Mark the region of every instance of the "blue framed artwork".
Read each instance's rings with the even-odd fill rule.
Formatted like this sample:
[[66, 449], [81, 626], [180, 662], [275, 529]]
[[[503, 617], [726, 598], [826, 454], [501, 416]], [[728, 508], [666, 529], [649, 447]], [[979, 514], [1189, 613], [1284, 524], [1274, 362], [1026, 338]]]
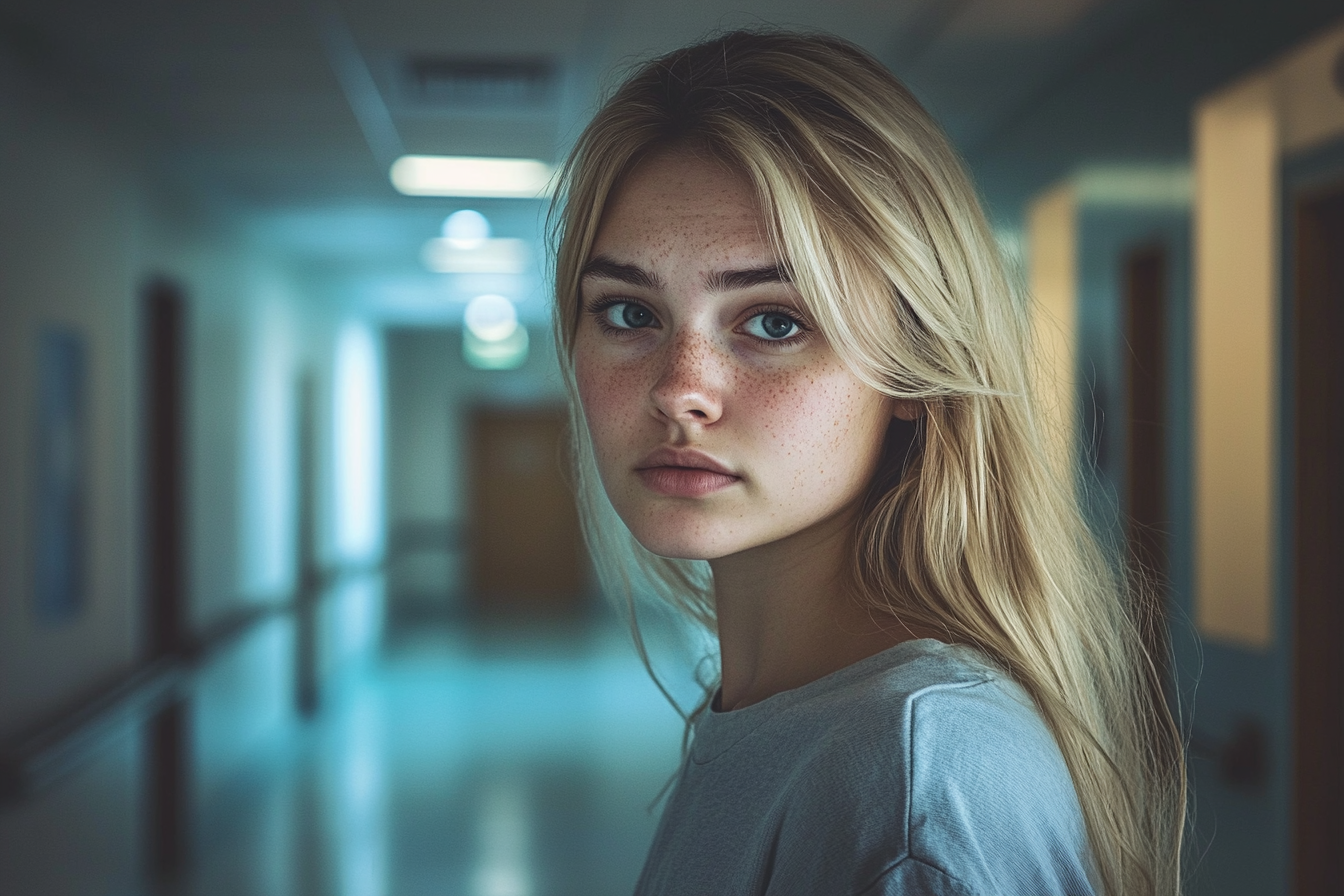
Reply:
[[73, 329], [56, 326], [43, 327], [38, 336], [36, 395], [36, 478], [34, 596], [36, 616], [43, 621], [56, 622], [74, 617], [84, 604], [86, 583], [87, 441], [87, 355], [84, 336]]

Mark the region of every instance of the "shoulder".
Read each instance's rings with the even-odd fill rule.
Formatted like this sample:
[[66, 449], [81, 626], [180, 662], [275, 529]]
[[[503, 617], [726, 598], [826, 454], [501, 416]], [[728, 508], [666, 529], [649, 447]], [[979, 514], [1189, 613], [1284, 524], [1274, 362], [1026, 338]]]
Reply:
[[1066, 764], [1054, 738], [1029, 696], [1019, 685], [1002, 675], [987, 675], [980, 680], [955, 686], [928, 687], [911, 696], [907, 709], [908, 742], [905, 756], [913, 797], [922, 801], [941, 799], [952, 792], [976, 796], [981, 805], [988, 800], [1011, 801], [1032, 797], [1044, 806], [1076, 804], [1076, 798]]
[[[1070, 775], [1055, 740], [1028, 695], [973, 651], [930, 643], [912, 657], [837, 692], [822, 713], [834, 721], [812, 755], [802, 788], [823, 817], [835, 818], [835, 806], [845, 806], [855, 847], [885, 854], [884, 870], [873, 878], [874, 893], [887, 892], [880, 882], [931, 873], [972, 893], [1088, 893], [1086, 831]], [[871, 852], [863, 865], [876, 871]]]
[[1070, 772], [1053, 735], [1024, 689], [1004, 675], [992, 674], [967, 687], [925, 689], [910, 700], [909, 738], [904, 770], [909, 777], [907, 829], [911, 856], [963, 882], [971, 892], [1042, 893], [1092, 893], [1088, 872], [1090, 854], [1085, 823]]
[[1004, 745], [1024, 739], [1037, 748], [1043, 742], [1053, 745], [1053, 740], [1024, 692], [973, 650], [925, 641], [900, 646], [908, 648], [889, 664], [881, 666], [814, 701], [805, 710], [810, 718], [797, 720], [826, 733], [817, 746], [828, 761], [840, 760], [840, 769], [853, 762], [870, 769], [874, 757], [904, 781], [910, 782], [916, 762], [938, 754], [970, 761], [985, 755], [984, 739]]

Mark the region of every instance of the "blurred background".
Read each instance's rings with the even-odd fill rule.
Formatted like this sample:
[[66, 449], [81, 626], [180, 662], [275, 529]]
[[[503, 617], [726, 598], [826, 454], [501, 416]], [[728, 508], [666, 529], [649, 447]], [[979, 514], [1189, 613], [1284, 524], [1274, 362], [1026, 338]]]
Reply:
[[[1079, 427], [1091, 511], [1100, 532], [1160, 577], [1167, 616], [1152, 627], [1191, 746], [1191, 894], [1344, 894], [1344, 622], [1341, 615], [1344, 247], [1344, 10], [1336, 0], [693, 0], [672, 4], [647, 0], [232, 0], [0, 0], [0, 894], [113, 894], [595, 896], [630, 892], [657, 819], [653, 804], [678, 761], [682, 721], [646, 676], [622, 623], [598, 595], [561, 467], [562, 389], [549, 329], [544, 183], [623, 66], [725, 27], [767, 24], [826, 29], [862, 44], [907, 82], [950, 132], [976, 177], [1003, 248], [1032, 292], [1052, 411]], [[674, 697], [690, 701], [702, 643], [651, 608], [644, 611], [650, 655]]]

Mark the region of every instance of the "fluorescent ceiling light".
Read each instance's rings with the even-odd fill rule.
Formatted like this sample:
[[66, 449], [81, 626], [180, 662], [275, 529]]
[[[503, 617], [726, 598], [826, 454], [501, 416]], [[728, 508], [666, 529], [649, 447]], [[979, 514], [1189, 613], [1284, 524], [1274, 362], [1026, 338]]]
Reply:
[[408, 156], [399, 158], [391, 167], [390, 177], [397, 190], [406, 195], [509, 198], [544, 198], [550, 196], [552, 169], [546, 163], [532, 159], [520, 159], [444, 156]]
[[425, 243], [421, 253], [422, 262], [429, 270], [440, 273], [520, 274], [525, 270], [529, 259], [528, 246], [524, 240], [507, 238], [484, 240], [470, 248], [463, 248], [458, 240], [452, 237], [430, 239]]

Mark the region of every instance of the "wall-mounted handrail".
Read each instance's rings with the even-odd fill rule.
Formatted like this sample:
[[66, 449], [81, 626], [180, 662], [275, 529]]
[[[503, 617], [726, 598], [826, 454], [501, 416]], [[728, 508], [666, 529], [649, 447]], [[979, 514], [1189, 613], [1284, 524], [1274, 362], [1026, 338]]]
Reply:
[[305, 577], [308, 587], [293, 599], [256, 604], [229, 613], [175, 653], [139, 663], [0, 746], [0, 805], [22, 800], [46, 789], [102, 750], [113, 735], [152, 717], [156, 712], [187, 694], [196, 675], [230, 644], [275, 617], [290, 614], [326, 594], [341, 577], [377, 571], [379, 563], [320, 571], [316, 576]]
[[0, 748], [0, 803], [26, 798], [50, 786], [101, 750], [110, 737], [130, 725], [141, 722], [185, 694], [196, 672], [229, 644], [266, 620], [293, 611], [292, 601], [256, 605], [229, 614], [177, 653], [140, 663], [73, 703], [63, 711], [29, 729]]
[[184, 663], [179, 657], [167, 657], [139, 665], [75, 703], [57, 716], [38, 725], [11, 741], [0, 754], [0, 801], [8, 802], [28, 797], [57, 781], [99, 750], [109, 737], [131, 723], [148, 717], [180, 695], [184, 677]]

